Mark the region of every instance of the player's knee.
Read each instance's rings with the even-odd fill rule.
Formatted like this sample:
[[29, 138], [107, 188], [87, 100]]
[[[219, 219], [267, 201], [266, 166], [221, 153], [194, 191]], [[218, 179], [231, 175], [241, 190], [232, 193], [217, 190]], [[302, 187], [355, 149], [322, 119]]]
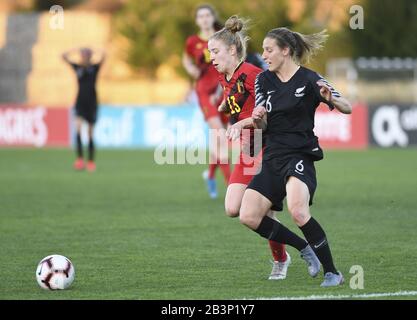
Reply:
[[241, 205], [240, 197], [236, 196], [235, 192], [234, 192], [228, 188], [225, 199], [225, 211], [226, 215], [233, 218], [239, 216], [240, 209]]
[[301, 226], [305, 224], [309, 220], [310, 216], [309, 212], [308, 207], [306, 209], [306, 206], [302, 204], [288, 204], [288, 209], [291, 215], [294, 222], [299, 226]]
[[232, 204], [226, 204], [225, 207], [225, 211], [227, 216], [234, 218], [239, 216], [239, 211], [240, 207]]
[[248, 210], [241, 209], [240, 212], [239, 219], [240, 217], [240, 222], [251, 229], [255, 230], [258, 226], [260, 222], [257, 216]]

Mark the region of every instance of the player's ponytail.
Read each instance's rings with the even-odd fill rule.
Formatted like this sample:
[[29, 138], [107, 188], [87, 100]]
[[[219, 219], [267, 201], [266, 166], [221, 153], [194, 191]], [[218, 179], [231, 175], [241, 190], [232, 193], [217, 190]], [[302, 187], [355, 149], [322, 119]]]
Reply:
[[302, 64], [308, 62], [312, 56], [313, 56], [323, 47], [323, 43], [327, 40], [328, 36], [326, 30], [324, 30], [318, 33], [307, 35], [292, 31], [284, 27], [280, 27], [272, 30], [267, 33], [266, 37], [271, 38], [276, 40], [278, 46], [282, 49], [289, 47], [290, 51], [290, 55], [296, 63]]
[[233, 45], [236, 47], [236, 51], [238, 59], [242, 61], [246, 58], [247, 43], [249, 38], [245, 33], [248, 29], [248, 24], [249, 20], [246, 20], [237, 16], [238, 15], [232, 15], [225, 23], [225, 27], [214, 34], [210, 39], [221, 40], [229, 47]]

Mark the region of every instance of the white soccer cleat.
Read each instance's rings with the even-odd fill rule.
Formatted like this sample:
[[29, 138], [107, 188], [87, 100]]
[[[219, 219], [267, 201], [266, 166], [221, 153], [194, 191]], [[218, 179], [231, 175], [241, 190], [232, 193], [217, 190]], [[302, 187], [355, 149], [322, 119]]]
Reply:
[[273, 265], [271, 273], [269, 277], [269, 280], [281, 280], [286, 279], [287, 273], [288, 268], [291, 263], [291, 258], [288, 252], [286, 252], [287, 257], [286, 261], [283, 262], [273, 261]]
[[300, 255], [303, 260], [307, 263], [308, 268], [308, 272], [311, 277], [316, 277], [320, 271], [321, 264], [315, 253], [309, 244], [304, 249], [300, 251]]
[[324, 281], [322, 282], [321, 287], [332, 287], [341, 285], [344, 283], [344, 279], [342, 274], [340, 271], [336, 274], [331, 272], [327, 272], [324, 277]]
[[206, 180], [208, 179], [209, 172], [208, 169], [207, 169], [203, 171], [202, 176], [203, 179]]

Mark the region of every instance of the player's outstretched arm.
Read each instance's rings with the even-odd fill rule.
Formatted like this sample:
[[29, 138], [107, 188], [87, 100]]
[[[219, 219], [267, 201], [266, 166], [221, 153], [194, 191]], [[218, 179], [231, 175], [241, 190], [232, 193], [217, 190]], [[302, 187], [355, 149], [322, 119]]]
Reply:
[[70, 63], [71, 63], [70, 59], [69, 58], [70, 51], [67, 51], [62, 54], [62, 58], [65, 62]]
[[105, 60], [107, 56], [106, 51], [103, 49], [96, 49], [94, 52], [98, 54], [100, 58], [99, 58], [97, 63], [100, 64], [102, 64]]
[[349, 101], [345, 98], [341, 96], [336, 96], [332, 94], [331, 89], [327, 84], [321, 81], [316, 82], [318, 83], [316, 84], [320, 86], [320, 94], [325, 100], [334, 105], [336, 109], [345, 114], [351, 114], [352, 112], [352, 107]]
[[72, 53], [79, 52], [80, 50], [80, 48], [74, 48], [69, 50], [68, 50], [63, 53], [62, 56], [63, 60], [68, 63], [71, 64], [72, 62], [69, 57]]

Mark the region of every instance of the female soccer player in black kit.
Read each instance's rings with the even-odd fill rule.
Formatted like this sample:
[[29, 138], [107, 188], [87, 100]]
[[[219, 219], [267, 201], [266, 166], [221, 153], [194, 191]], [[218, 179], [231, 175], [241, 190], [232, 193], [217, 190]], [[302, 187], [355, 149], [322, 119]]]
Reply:
[[[75, 105], [76, 123], [76, 134], [77, 158], [74, 164], [74, 168], [77, 170], [82, 170], [85, 168], [91, 172], [95, 171], [96, 167], [94, 160], [94, 148], [93, 133], [94, 125], [97, 119], [97, 111], [98, 107], [97, 100], [97, 95], [95, 86], [98, 72], [105, 58], [104, 52], [101, 52], [101, 56], [98, 62], [94, 63], [92, 61], [93, 51], [88, 48], [80, 48], [63, 53], [63, 59], [72, 66], [76, 74], [78, 81], [78, 93]], [[89, 139], [88, 148], [88, 163], [85, 165], [83, 157], [83, 149], [81, 139], [81, 128], [84, 121], [86, 121], [88, 125], [88, 135]], [[76, 64], [69, 59], [69, 55], [74, 51], [80, 52], [81, 60], [80, 64]]]
[[[312, 202], [317, 183], [314, 162], [323, 159], [323, 153], [313, 132], [315, 111], [321, 102], [326, 103], [331, 110], [335, 108], [348, 115], [352, 110], [350, 103], [331, 87], [328, 82], [315, 72], [300, 65], [320, 49], [327, 36], [324, 31], [316, 34], [306, 35], [294, 32], [286, 28], [277, 28], [268, 32], [263, 42], [263, 58], [269, 66], [268, 70], [258, 75], [255, 83], [256, 107], [253, 111], [252, 116], [255, 126], [265, 130], [266, 139], [261, 172], [253, 178], [244, 194], [240, 214], [241, 222], [265, 238], [293, 246], [303, 254], [312, 249], [322, 264], [324, 271], [324, 280], [320, 286], [325, 287], [339, 286], [344, 282], [343, 277], [334, 265], [329, 245], [324, 231], [320, 225], [310, 214], [309, 206]], [[277, 221], [266, 216], [272, 205], [282, 208], [282, 201], [287, 196], [287, 207], [293, 219], [304, 235], [307, 241], [301, 238]], [[313, 271], [318, 273], [320, 266], [312, 264]]]

